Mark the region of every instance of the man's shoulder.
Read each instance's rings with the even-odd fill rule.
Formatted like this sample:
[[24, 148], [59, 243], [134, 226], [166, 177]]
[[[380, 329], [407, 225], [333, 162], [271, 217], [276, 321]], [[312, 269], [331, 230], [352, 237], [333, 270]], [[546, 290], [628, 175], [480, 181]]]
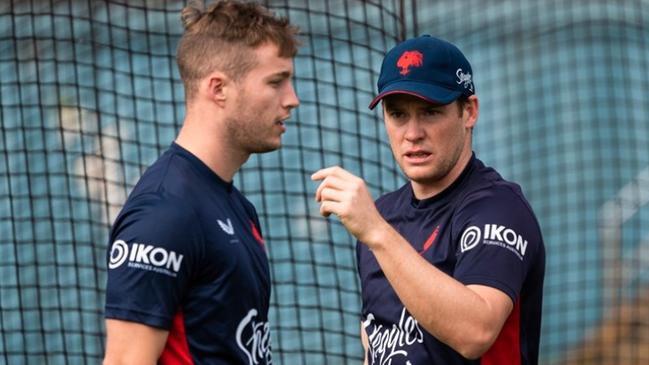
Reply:
[[187, 208], [202, 204], [206, 194], [214, 195], [224, 189], [213, 188], [214, 183], [201, 168], [176, 146], [173, 145], [146, 169], [134, 187], [127, 200], [127, 204], [131, 201], [150, 200], [156, 197], [160, 200], [159, 204], [179, 205]]
[[460, 220], [481, 216], [485, 217], [521, 220], [538, 227], [537, 219], [532, 207], [519, 184], [505, 179], [495, 169], [486, 166], [477, 159], [476, 169], [470, 178], [456, 198], [455, 209], [455, 218]]
[[480, 183], [472, 185], [472, 189], [468, 189], [458, 202], [453, 217], [454, 224], [458, 227], [458, 232], [463, 232], [465, 228], [472, 226], [485, 227], [510, 228], [520, 234], [525, 233], [526, 237], [537, 237], [533, 241], [538, 242], [542, 247], [542, 242], [540, 225], [530, 203], [524, 195], [519, 185], [489, 173]]
[[156, 229], [171, 228], [180, 228], [189, 226], [196, 218], [195, 210], [187, 201], [179, 197], [160, 191], [151, 191], [149, 192], [143, 192], [129, 197], [124, 205], [115, 222], [115, 226], [134, 223], [147, 224]]
[[467, 187], [461, 197], [464, 203], [473, 201], [477, 199], [489, 201], [527, 201], [526, 197], [523, 195], [521, 187], [518, 184], [501, 179], [499, 180], [484, 180], [477, 184]]
[[116, 220], [115, 225], [136, 221], [141, 222], [149, 222], [155, 226], [157, 221], [158, 229], [164, 228], [159, 224], [170, 222], [179, 222], [172, 225], [178, 227], [195, 218], [193, 203], [193, 199], [189, 199], [189, 189], [183, 189], [182, 185], [187, 184], [192, 177], [182, 173], [177, 165], [182, 163], [171, 151], [166, 151], [153, 163], [144, 172], [132, 190]]
[[480, 200], [488, 204], [499, 202], [504, 205], [510, 202], [514, 204], [521, 203], [525, 205], [529, 208], [529, 203], [524, 195], [521, 187], [518, 183], [507, 180], [497, 171], [493, 167], [487, 166], [480, 160], [475, 159], [475, 168], [463, 190], [463, 194], [460, 194], [460, 199], [464, 204], [473, 202]]
[[139, 194], [174, 190], [183, 191], [183, 189], [173, 187], [180, 185], [185, 185], [193, 178], [189, 164], [190, 163], [172, 150], [167, 150], [154, 162], [146, 169], [138, 181], [133, 191], [135, 195]]

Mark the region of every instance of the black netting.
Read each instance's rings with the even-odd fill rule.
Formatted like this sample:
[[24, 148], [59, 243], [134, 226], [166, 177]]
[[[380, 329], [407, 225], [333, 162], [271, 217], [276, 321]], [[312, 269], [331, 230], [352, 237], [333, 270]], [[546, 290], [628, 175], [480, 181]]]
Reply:
[[[336, 364], [361, 362], [358, 289], [353, 241], [336, 219], [322, 219], [313, 198], [316, 185], [308, 177], [319, 167], [338, 164], [365, 178], [375, 197], [405, 182], [394, 162], [382, 127], [380, 111], [368, 111], [383, 54], [403, 37], [429, 33], [456, 43], [470, 59], [482, 108], [473, 143], [479, 158], [522, 186], [536, 212], [544, 232], [548, 256], [540, 362], [547, 364], [649, 364], [649, 105], [645, 100], [649, 84], [649, 3], [645, 1], [410, 1], [265, 1], [266, 5], [302, 28], [304, 44], [295, 60], [295, 86], [302, 103], [290, 119], [282, 150], [250, 158], [235, 179], [235, 183], [257, 207], [269, 250], [273, 285], [271, 315], [274, 361], [279, 364]], [[182, 1], [129, 0], [0, 1], [0, 364], [99, 364], [104, 350], [103, 310], [108, 228], [141, 173], [173, 141], [184, 115], [184, 95], [175, 64], [175, 48], [182, 31], [179, 17]]]

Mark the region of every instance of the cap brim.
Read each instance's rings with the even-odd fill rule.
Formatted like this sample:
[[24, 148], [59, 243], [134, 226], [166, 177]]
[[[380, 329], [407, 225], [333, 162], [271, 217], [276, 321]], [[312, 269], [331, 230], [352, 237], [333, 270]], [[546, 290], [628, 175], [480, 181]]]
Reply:
[[373, 109], [385, 96], [396, 94], [405, 94], [414, 96], [434, 104], [440, 104], [444, 105], [450, 103], [458, 98], [463, 92], [451, 90], [441, 87], [428, 84], [423, 84], [419, 82], [405, 81], [400, 81], [387, 86], [384, 89], [379, 95], [375, 97], [369, 105], [369, 110]]

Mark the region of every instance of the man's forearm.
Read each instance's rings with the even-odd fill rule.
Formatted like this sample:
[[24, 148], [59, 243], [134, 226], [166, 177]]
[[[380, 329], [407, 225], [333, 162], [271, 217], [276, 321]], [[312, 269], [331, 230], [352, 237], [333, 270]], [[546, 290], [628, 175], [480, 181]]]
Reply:
[[[497, 336], [512, 307], [511, 300], [503, 293], [495, 289], [479, 286], [468, 287], [436, 268], [419, 255], [415, 250], [399, 233], [386, 223], [373, 234], [368, 236], [371, 242], [364, 242], [372, 251], [390, 284], [409, 312], [429, 333], [467, 357], [478, 357], [489, 348]], [[504, 296], [506, 301], [501, 305]]]

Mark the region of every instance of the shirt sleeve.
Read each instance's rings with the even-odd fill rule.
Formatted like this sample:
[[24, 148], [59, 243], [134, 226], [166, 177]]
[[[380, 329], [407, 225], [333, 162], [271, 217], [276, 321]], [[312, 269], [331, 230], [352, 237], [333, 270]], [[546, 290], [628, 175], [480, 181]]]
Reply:
[[197, 262], [203, 254], [203, 244], [202, 233], [194, 212], [178, 198], [153, 193], [140, 196], [127, 203], [117, 219], [111, 232], [107, 256], [107, 280], [105, 317], [135, 322], [169, 330], [173, 318], [183, 300], [187, 288], [191, 283], [192, 273], [198, 266]]
[[538, 257], [543, 245], [540, 229], [532, 210], [522, 196], [507, 187], [495, 187], [489, 190], [481, 191], [466, 199], [460, 208], [453, 222], [454, 238], [457, 261], [453, 277], [466, 285], [475, 284], [493, 287], [504, 292], [515, 302], [518, 298], [525, 279]]

